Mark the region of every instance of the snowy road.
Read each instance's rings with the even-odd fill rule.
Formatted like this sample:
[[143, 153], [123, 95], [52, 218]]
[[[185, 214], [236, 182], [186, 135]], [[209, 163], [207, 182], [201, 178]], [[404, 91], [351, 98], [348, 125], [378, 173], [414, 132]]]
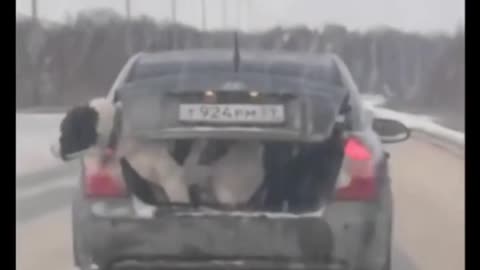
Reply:
[[[464, 268], [464, 161], [462, 157], [432, 145], [425, 141], [417, 138], [404, 143], [388, 146], [392, 154], [391, 165], [395, 203], [394, 255], [393, 260], [394, 270], [459, 270]], [[39, 179], [17, 179], [17, 270], [36, 270], [40, 269], [59, 270], [72, 269], [72, 261], [69, 200], [73, 184], [76, 180], [75, 169], [70, 168], [69, 172], [64, 171], [56, 172]]]

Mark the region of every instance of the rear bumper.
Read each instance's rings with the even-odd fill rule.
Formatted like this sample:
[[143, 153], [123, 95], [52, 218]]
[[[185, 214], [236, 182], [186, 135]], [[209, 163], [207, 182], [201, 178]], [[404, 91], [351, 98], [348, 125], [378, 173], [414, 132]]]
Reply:
[[[369, 247], [368, 224], [375, 221], [366, 219], [372, 209], [365, 205], [353, 205], [347, 204], [332, 205], [323, 217], [295, 219], [286, 220], [281, 218], [266, 226], [261, 226], [257, 222], [265, 222], [265, 218], [257, 218], [250, 220], [243, 218], [205, 221], [201, 218], [194, 220], [165, 217], [157, 220], [145, 219], [101, 218], [89, 214], [78, 224], [82, 231], [80, 239], [82, 248], [75, 252], [82, 252], [82, 257], [87, 258], [89, 262], [100, 266], [102, 270], [131, 269], [252, 269], [348, 269], [347, 265], [352, 266], [367, 263], [358, 261], [360, 253], [368, 254]], [[380, 269], [386, 259], [385, 252], [389, 250], [387, 239], [375, 239], [371, 257], [367, 261], [375, 261], [368, 264], [372, 270]], [[383, 224], [378, 224], [374, 238], [383, 234]], [[229, 234], [234, 229], [241, 237]], [[224, 239], [213, 241], [218, 235], [222, 235]], [[305, 261], [305, 258], [315, 258], [315, 261]], [[242, 228], [257, 228], [246, 231]], [[328, 257], [341, 260], [324, 259]], [[328, 222], [318, 222], [323, 219]], [[327, 251], [319, 253], [318, 250]]]
[[[82, 237], [83, 255], [102, 269], [164, 269], [234, 269], [342, 269], [338, 263], [331, 263], [332, 241], [331, 231], [326, 223], [320, 218], [290, 219], [274, 219], [229, 217], [219, 217], [201, 218], [179, 217], [175, 219], [167, 217], [155, 220], [109, 219], [93, 217], [85, 224], [84, 233]], [[309, 263], [302, 261], [306, 259], [313, 261]]]
[[156, 269], [183, 270], [187, 269], [204, 270], [241, 270], [245, 269], [252, 270], [343, 270], [347, 269], [345, 264], [341, 263], [332, 263], [326, 264], [302, 262], [285, 262], [256, 260], [221, 260], [199, 261], [188, 261], [156, 260], [144, 260], [124, 259], [111, 264], [108, 270], [137, 270]]

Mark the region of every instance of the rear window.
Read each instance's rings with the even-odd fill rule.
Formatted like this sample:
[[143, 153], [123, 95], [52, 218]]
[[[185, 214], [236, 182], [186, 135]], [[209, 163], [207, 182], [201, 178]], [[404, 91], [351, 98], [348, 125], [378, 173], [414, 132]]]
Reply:
[[[339, 72], [330, 56], [314, 56], [301, 54], [281, 53], [264, 55], [260, 52], [249, 52], [242, 54], [238, 72], [248, 74], [252, 73], [264, 76], [276, 76], [298, 78], [314, 81], [319, 81], [334, 86], [342, 86]], [[185, 77], [201, 73], [235, 72], [231, 52], [220, 52], [214, 53], [194, 52], [171, 53], [158, 54], [151, 56], [145, 56], [138, 61], [133, 68], [132, 72], [128, 81], [132, 82], [175, 75]]]

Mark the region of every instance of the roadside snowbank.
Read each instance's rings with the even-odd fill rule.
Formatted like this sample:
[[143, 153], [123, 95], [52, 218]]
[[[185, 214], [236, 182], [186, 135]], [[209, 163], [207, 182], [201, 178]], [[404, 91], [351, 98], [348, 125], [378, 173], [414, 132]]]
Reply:
[[62, 114], [30, 114], [16, 113], [16, 177], [56, 167], [62, 164], [60, 161], [52, 156], [49, 149], [50, 145], [55, 138], [58, 138], [59, 132], [59, 125], [62, 118]]
[[375, 116], [397, 120], [403, 123], [411, 129], [426, 133], [433, 136], [438, 137], [441, 139], [447, 140], [455, 144], [463, 146], [465, 145], [465, 133], [446, 128], [436, 123], [435, 122], [435, 118], [430, 116], [405, 113], [391, 110], [381, 107], [386, 101], [383, 96], [373, 95], [363, 95], [363, 99], [366, 106], [371, 109]]

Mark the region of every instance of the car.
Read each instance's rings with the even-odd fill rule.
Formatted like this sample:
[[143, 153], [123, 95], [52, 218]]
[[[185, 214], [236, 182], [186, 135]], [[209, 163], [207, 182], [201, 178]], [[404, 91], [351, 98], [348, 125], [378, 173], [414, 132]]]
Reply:
[[[76, 267], [83, 270], [154, 269], [318, 269], [391, 270], [391, 256], [393, 201], [388, 163], [390, 158], [383, 144], [406, 140], [410, 135], [408, 128], [395, 120], [375, 118], [363, 104], [355, 82], [343, 61], [337, 55], [288, 52], [219, 50], [189, 50], [138, 54], [130, 58], [119, 74], [107, 96], [112, 103], [122, 102], [122, 120], [129, 125], [134, 135], [156, 140], [208, 138], [217, 139], [253, 138], [270, 142], [274, 145], [296, 145], [305, 150], [305, 159], [286, 169], [278, 166], [271, 170], [270, 179], [282, 178], [282, 185], [275, 186], [292, 195], [289, 200], [270, 198], [268, 207], [261, 204], [240, 208], [193, 207], [186, 205], [171, 207], [145, 203], [136, 194], [110, 193], [106, 197], [91, 191], [87, 194], [85, 188], [89, 163], [82, 159], [82, 169], [72, 206], [73, 249]], [[305, 181], [295, 176], [308, 163], [315, 177], [306, 176]], [[267, 189], [263, 194], [274, 193]]]

